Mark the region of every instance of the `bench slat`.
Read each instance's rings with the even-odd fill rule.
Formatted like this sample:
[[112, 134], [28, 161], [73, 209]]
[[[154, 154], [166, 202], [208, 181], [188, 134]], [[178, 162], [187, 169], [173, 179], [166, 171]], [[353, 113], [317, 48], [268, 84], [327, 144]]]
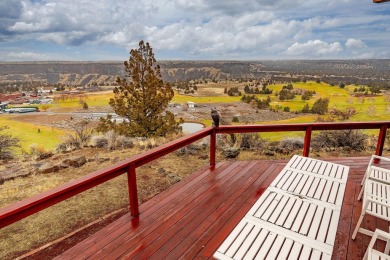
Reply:
[[265, 240], [267, 236], [268, 232], [267, 230], [260, 228], [260, 232], [251, 247], [246, 254], [244, 259], [254, 259], [256, 256], [260, 247], [261, 247]]
[[288, 201], [288, 197], [287, 196], [283, 196], [280, 200], [280, 201], [277, 207], [273, 213], [268, 220], [269, 222], [274, 223], [275, 223], [280, 216]]
[[255, 226], [250, 223], [245, 223], [245, 226], [234, 240], [230, 247], [229, 248], [226, 253], [226, 255], [233, 258], [236, 253], [239, 249], [242, 244], [246, 239], [254, 227]]
[[279, 259], [287, 259], [288, 256], [291, 249], [294, 244], [294, 241], [288, 238], [286, 238], [284, 243], [280, 251], [279, 256], [278, 254]]
[[259, 234], [261, 230], [262, 229], [258, 226], [253, 226], [253, 228], [244, 241], [237, 252], [234, 256], [237, 259], [242, 259], [249, 249]]
[[278, 255], [282, 248], [286, 239], [282, 236], [277, 236], [271, 248], [268, 253], [267, 258], [268, 259], [277, 259], [278, 257]]
[[318, 232], [322, 225], [327, 224], [322, 221], [323, 213], [324, 215], [325, 208], [321, 207], [317, 207], [317, 209], [312, 222], [309, 230], [308, 237], [313, 238], [311, 239], [316, 239], [317, 235]]
[[338, 225], [338, 221], [340, 216], [340, 212], [338, 211], [333, 211], [332, 213], [331, 222], [328, 229], [328, 235], [327, 233], [326, 243], [329, 244], [333, 245], [335, 240]]

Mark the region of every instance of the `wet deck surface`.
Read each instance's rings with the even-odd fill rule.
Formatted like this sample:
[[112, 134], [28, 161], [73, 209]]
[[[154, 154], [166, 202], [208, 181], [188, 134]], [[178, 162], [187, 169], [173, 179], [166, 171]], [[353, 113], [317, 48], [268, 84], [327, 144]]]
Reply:
[[[117, 258], [152, 259], [201, 259], [210, 258], [227, 236], [243, 217], [283, 168], [287, 161], [279, 161], [264, 160], [254, 161], [220, 162], [213, 171], [205, 167], [140, 206], [140, 214], [139, 218], [132, 218], [128, 213], [57, 257], [61, 259], [113, 259]], [[361, 259], [371, 238], [359, 233], [355, 241], [351, 241], [351, 236], [361, 211], [361, 201], [356, 200], [360, 190], [360, 183], [370, 158], [365, 157], [327, 159], [325, 160], [350, 166], [349, 174], [332, 259]], [[388, 230], [388, 223], [370, 216], [366, 216], [363, 223], [363, 227], [373, 230], [377, 228]], [[384, 243], [379, 243], [379, 249], [384, 248]]]

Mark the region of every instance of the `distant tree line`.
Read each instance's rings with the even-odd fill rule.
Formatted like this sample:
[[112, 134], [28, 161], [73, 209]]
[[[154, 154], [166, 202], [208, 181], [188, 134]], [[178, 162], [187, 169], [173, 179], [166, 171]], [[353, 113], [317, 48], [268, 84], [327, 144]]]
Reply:
[[266, 99], [260, 99], [258, 98], [254, 95], [243, 95], [241, 99], [241, 101], [245, 103], [252, 104], [255, 108], [260, 109], [266, 109], [270, 108], [270, 105], [271, 99], [268, 95]]
[[379, 86], [375, 86], [375, 85], [370, 87], [360, 86], [359, 88], [355, 87], [354, 89], [354, 93], [361, 93], [365, 95], [368, 95], [371, 91], [371, 94], [375, 95], [381, 93], [381, 90]]
[[244, 90], [245, 94], [272, 94], [273, 91], [268, 88], [266, 87], [268, 86], [263, 85], [262, 89], [260, 91], [258, 87], [250, 88], [249, 85], [245, 85]]
[[241, 91], [239, 91], [238, 87], [233, 87], [228, 89], [226, 88], [224, 89], [224, 93], [229, 95], [230, 96], [240, 96], [242, 95]]
[[196, 92], [198, 88], [197, 86], [198, 82], [199, 81], [194, 82], [186, 81], [179, 81], [172, 84], [172, 86], [176, 88], [179, 91], [183, 91], [185, 95], [186, 94], [192, 94]]

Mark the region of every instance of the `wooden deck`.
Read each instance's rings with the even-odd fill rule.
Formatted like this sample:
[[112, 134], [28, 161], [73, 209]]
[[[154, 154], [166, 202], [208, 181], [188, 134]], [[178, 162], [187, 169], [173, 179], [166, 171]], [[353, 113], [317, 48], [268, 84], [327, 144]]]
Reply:
[[[264, 161], [221, 162], [216, 165], [215, 170], [210, 170], [206, 167], [194, 173], [189, 177], [140, 206], [140, 216], [136, 219], [127, 214], [60, 255], [58, 259], [113, 259], [117, 258], [152, 259], [199, 259], [210, 258], [227, 236], [248, 211], [288, 161]], [[369, 242], [369, 237], [359, 234], [354, 242], [350, 239], [361, 210], [361, 202], [356, 200], [360, 190], [360, 184], [370, 157], [347, 158], [326, 159], [330, 161], [350, 166], [350, 170], [341, 214], [332, 259], [361, 259]], [[376, 227], [387, 231], [389, 226], [387, 222], [368, 216], [364, 218], [363, 226], [373, 231]]]

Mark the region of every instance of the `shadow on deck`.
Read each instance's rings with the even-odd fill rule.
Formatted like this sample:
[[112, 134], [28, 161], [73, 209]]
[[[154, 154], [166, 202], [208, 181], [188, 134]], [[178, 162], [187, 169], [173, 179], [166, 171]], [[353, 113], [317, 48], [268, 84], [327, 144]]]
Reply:
[[[221, 162], [216, 165], [215, 170], [211, 170], [207, 167], [200, 170], [140, 206], [140, 216], [136, 219], [127, 214], [115, 221], [57, 257], [63, 259], [107, 258], [111, 259], [120, 258], [149, 259], [175, 259], [212, 258], [212, 255], [232, 230], [243, 217], [286, 164], [288, 160], [282, 161], [261, 160], [263, 161], [254, 161]], [[350, 166], [350, 170], [341, 214], [332, 259], [361, 259], [368, 245], [370, 238], [359, 233], [355, 241], [350, 239], [361, 210], [361, 202], [356, 200], [360, 189], [360, 183], [370, 158], [366, 157], [327, 159], [326, 160]], [[376, 227], [388, 231], [388, 223], [374, 218], [366, 216], [363, 226], [373, 231]], [[379, 243], [379, 247], [385, 246]]]

